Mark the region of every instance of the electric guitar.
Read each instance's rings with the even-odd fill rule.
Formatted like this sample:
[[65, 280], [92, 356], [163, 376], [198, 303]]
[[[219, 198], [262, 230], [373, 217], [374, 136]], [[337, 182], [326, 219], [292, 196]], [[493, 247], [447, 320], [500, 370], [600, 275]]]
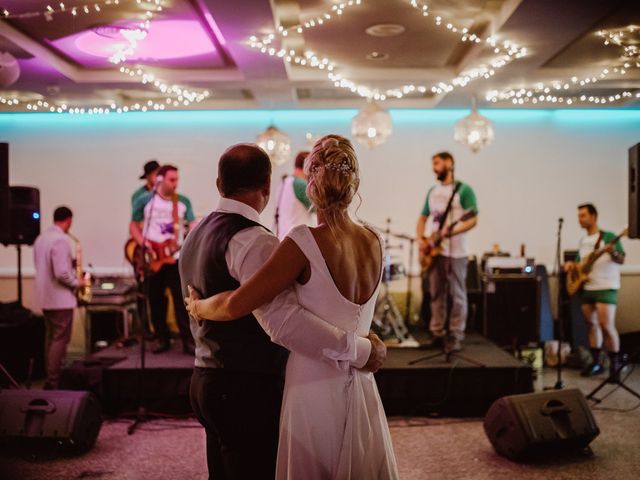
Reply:
[[[422, 272], [425, 273], [431, 268], [434, 257], [442, 253], [443, 249], [441, 244], [446, 237], [442, 235], [440, 231], [435, 231], [429, 238], [425, 246], [419, 249], [420, 263]], [[449, 231], [452, 231], [455, 226], [460, 222], [468, 220], [475, 217], [478, 214], [472, 209], [463, 212], [460, 218], [451, 223], [449, 227]]]
[[178, 261], [173, 256], [180, 248], [175, 239], [171, 238], [160, 243], [151, 241], [147, 241], [149, 245], [144, 250], [133, 238], [129, 238], [124, 247], [125, 257], [133, 267], [137, 277], [144, 279], [146, 267], [152, 274], [157, 272], [165, 265], [170, 264], [174, 264]]
[[612, 240], [602, 247], [592, 252], [583, 260], [579, 263], [575, 263], [571, 265], [567, 273], [566, 284], [566, 288], [569, 295], [573, 295], [581, 290], [584, 285], [589, 279], [589, 275], [595, 262], [605, 253], [607, 248], [615, 244], [617, 241], [628, 233], [628, 229], [626, 228]]

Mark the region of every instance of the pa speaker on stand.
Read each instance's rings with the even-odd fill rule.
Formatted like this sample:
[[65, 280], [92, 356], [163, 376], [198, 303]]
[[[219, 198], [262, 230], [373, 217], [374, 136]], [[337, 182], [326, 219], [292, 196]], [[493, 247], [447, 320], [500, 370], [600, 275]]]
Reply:
[[628, 237], [631, 239], [640, 238], [640, 142], [629, 149], [629, 189], [628, 220]]
[[22, 186], [9, 186], [10, 193], [9, 226], [9, 234], [8, 239], [2, 242], [6, 244], [19, 245], [32, 245], [37, 237], [40, 233], [40, 198], [39, 191], [36, 187]]
[[21, 245], [32, 245], [40, 233], [40, 198], [39, 191], [36, 187], [20, 186], [13, 186], [9, 188], [10, 197], [9, 208], [9, 227], [8, 231], [3, 231], [0, 240], [5, 245], [15, 245], [17, 250], [17, 274], [18, 305], [22, 306], [22, 256]]

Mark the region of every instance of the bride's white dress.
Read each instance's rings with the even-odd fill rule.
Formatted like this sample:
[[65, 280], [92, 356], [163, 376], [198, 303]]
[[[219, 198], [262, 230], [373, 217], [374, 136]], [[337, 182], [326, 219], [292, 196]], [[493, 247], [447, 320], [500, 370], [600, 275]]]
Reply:
[[[328, 363], [291, 352], [288, 360], [281, 417], [276, 479], [304, 479], [369, 480], [398, 478], [396, 463], [387, 422], [373, 374], [345, 366], [340, 370]], [[307, 226], [300, 226], [293, 229], [288, 235], [300, 248], [310, 263], [311, 273], [309, 281], [304, 285], [296, 284], [297, 296], [302, 306], [345, 331], [354, 331], [360, 336], [366, 336], [369, 331], [380, 286], [380, 278], [374, 293], [365, 304], [359, 305], [348, 300], [339, 292], [315, 239]]]

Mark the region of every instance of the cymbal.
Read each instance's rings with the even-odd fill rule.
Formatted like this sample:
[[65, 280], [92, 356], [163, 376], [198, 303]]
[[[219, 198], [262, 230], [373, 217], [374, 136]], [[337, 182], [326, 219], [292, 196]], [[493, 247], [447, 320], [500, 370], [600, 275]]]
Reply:
[[404, 233], [396, 233], [391, 231], [387, 229], [387, 227], [382, 228], [380, 227], [361, 220], [361, 222], [372, 226], [382, 234], [385, 235], [389, 235], [399, 239], [410, 241], [414, 241], [417, 239], [416, 238]]

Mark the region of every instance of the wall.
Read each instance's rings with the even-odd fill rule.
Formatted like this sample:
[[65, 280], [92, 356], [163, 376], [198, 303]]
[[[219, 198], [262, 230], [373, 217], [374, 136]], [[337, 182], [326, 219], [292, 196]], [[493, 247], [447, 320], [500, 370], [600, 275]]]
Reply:
[[[394, 132], [385, 144], [373, 150], [357, 145], [362, 170], [360, 218], [380, 227], [391, 217], [393, 230], [412, 234], [428, 188], [435, 182], [430, 167], [430, 155], [446, 148], [456, 156], [457, 177], [470, 183], [476, 191], [480, 209], [479, 224], [469, 237], [472, 253], [480, 254], [498, 242], [503, 250], [517, 252], [521, 243], [526, 244], [527, 254], [549, 265], [553, 263], [558, 217], [564, 217], [563, 248], [575, 248], [582, 233], [576, 221], [576, 204], [590, 200], [599, 207], [602, 227], [618, 231], [627, 223], [627, 149], [640, 141], [640, 110], [575, 110], [489, 110], [480, 112], [495, 122], [496, 139], [492, 145], [475, 155], [453, 141], [453, 124], [469, 112], [461, 110], [393, 110]], [[217, 158], [230, 143], [250, 141], [272, 121], [292, 138], [294, 151], [305, 147], [305, 132], [318, 136], [330, 132], [348, 135], [354, 110], [326, 110], [322, 111], [228, 111], [170, 112], [99, 116], [79, 116], [51, 114], [0, 114], [0, 141], [10, 142], [10, 184], [37, 186], [41, 190], [42, 228], [49, 226], [54, 207], [68, 204], [75, 212], [73, 231], [83, 242], [86, 260], [99, 272], [127, 270], [122, 251], [127, 232], [130, 193], [138, 186], [143, 163], [151, 158], [180, 166], [182, 192], [191, 198], [197, 216], [207, 215], [219, 199], [214, 187]], [[626, 273], [640, 272], [640, 241], [623, 241], [628, 253]], [[0, 273], [14, 274], [16, 261], [15, 248], [0, 248]], [[23, 253], [25, 273], [32, 271], [31, 249], [26, 247]], [[291, 163], [274, 170], [274, 189]], [[272, 225], [273, 199], [264, 215], [265, 224]]]

